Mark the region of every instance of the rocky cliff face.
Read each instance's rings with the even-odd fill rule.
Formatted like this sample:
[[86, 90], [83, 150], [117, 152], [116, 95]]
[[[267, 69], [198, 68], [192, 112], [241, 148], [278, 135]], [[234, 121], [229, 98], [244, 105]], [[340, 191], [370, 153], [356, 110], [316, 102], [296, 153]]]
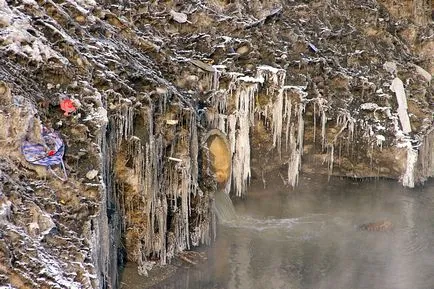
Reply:
[[[0, 235], [0, 284], [17, 288], [115, 288], [119, 282], [118, 267], [127, 259], [136, 262], [142, 275], [155, 263], [165, 264], [179, 252], [213, 239], [215, 218], [211, 207], [216, 185], [206, 165], [208, 157], [204, 144], [207, 131], [218, 128], [228, 136], [232, 157], [232, 169], [227, 191], [244, 197], [251, 177], [266, 183], [268, 173], [281, 174], [284, 185], [296, 186], [300, 171], [359, 177], [393, 177], [409, 187], [434, 175], [433, 138], [433, 23], [429, 1], [348, 1], [156, 1], [143, 3], [134, 1], [12, 1], [0, 1]], [[27, 163], [21, 151], [23, 139], [42, 144], [42, 125], [60, 134], [66, 148], [64, 159], [69, 180], [62, 182], [44, 167]], [[72, 108], [64, 114], [59, 104], [69, 100]]]

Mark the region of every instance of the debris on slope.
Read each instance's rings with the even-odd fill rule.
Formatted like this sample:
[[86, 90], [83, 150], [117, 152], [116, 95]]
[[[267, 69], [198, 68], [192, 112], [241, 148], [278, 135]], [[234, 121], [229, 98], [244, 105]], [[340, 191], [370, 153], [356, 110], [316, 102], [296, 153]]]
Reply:
[[27, 100], [17, 95], [12, 95], [9, 87], [1, 82], [2, 92], [2, 125], [0, 131], [0, 141], [7, 145], [2, 145], [0, 164], [0, 192], [1, 262], [0, 273], [2, 284], [8, 283], [18, 288], [90, 288], [97, 287], [98, 281], [97, 277], [93, 274], [94, 268], [89, 241], [89, 232], [83, 231], [89, 219], [94, 213], [97, 203], [90, 198], [79, 200], [78, 196], [79, 188], [72, 188], [72, 182], [65, 188], [67, 191], [60, 192], [62, 185], [59, 180], [53, 179], [51, 185], [45, 180], [40, 178], [50, 178], [49, 172], [42, 167], [34, 167], [25, 162], [20, 153], [21, 142], [26, 134], [36, 140], [38, 135], [38, 127], [33, 124], [40, 121], [34, 118], [36, 111], [35, 107]]

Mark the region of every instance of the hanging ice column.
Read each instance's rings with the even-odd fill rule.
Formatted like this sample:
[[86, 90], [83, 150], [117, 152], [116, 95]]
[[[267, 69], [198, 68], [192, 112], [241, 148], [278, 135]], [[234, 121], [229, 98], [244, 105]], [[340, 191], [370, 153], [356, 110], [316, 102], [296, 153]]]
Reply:
[[[301, 159], [303, 152], [304, 124], [305, 98], [308, 94], [303, 90], [307, 87], [293, 86], [286, 86], [281, 89], [285, 90], [286, 100], [285, 98], [286, 106], [283, 114], [283, 118], [286, 119], [286, 149], [290, 148], [290, 155], [288, 161], [288, 183], [293, 187], [298, 184], [298, 179], [301, 166]], [[294, 109], [297, 119], [297, 129], [295, 129], [295, 123], [291, 121], [292, 99], [288, 97], [287, 92], [288, 90], [296, 94], [299, 98], [295, 103]], [[289, 143], [287, 142], [289, 137]]]
[[236, 107], [235, 118], [230, 118], [228, 132], [229, 130], [229, 138], [232, 143], [231, 147], [233, 156], [232, 173], [232, 177], [234, 189], [237, 196], [241, 196], [246, 192], [251, 173], [250, 168], [250, 126], [253, 125], [254, 119], [254, 97], [258, 87], [257, 80], [245, 77], [239, 79], [239, 80], [250, 81], [239, 86], [235, 96], [236, 98]]
[[[297, 185], [299, 172], [301, 168], [301, 159], [303, 151], [304, 125], [305, 98], [307, 94], [304, 90], [307, 88], [303, 86], [285, 86], [285, 82], [286, 74], [285, 70], [275, 68], [267, 66], [260, 66], [258, 69], [258, 77], [263, 78], [271, 82], [267, 88], [267, 95], [270, 95], [268, 105], [263, 108], [255, 108], [256, 111], [260, 111], [266, 118], [270, 117], [273, 142], [273, 147], [277, 149], [279, 157], [281, 159], [282, 145], [282, 139], [283, 131], [285, 134], [285, 150], [290, 153], [288, 161], [288, 183], [292, 186]], [[269, 110], [272, 112], [270, 116], [268, 114]], [[295, 116], [292, 119], [293, 111]], [[283, 129], [285, 123], [285, 132]]]
[[397, 110], [401, 125], [404, 133], [410, 133], [411, 129], [410, 122], [407, 110], [407, 101], [404, 88], [403, 83], [399, 78], [395, 78], [392, 82], [390, 89], [394, 92], [395, 92], [398, 104], [398, 110]]
[[258, 69], [258, 76], [266, 80], [271, 81], [270, 85], [266, 89], [267, 95], [276, 95], [276, 99], [270, 98], [269, 104], [264, 108], [262, 109], [262, 113], [267, 119], [268, 115], [268, 110], [271, 110], [271, 126], [273, 138], [273, 147], [278, 149], [279, 158], [281, 158], [282, 137], [283, 125], [284, 118], [290, 118], [291, 112], [291, 102], [288, 98], [287, 94], [284, 92], [287, 87], [284, 87], [286, 75], [286, 71], [282, 69], [279, 69], [268, 66], [260, 66]]
[[[410, 121], [407, 110], [407, 100], [403, 83], [397, 76], [392, 82], [390, 89], [395, 92], [398, 104], [398, 108], [397, 110], [400, 122], [402, 127], [402, 131], [406, 134], [411, 133], [411, 128]], [[415, 167], [417, 162], [418, 156], [418, 151], [414, 149], [410, 141], [407, 139], [401, 147], [407, 147], [407, 156], [406, 169], [405, 173], [401, 176], [402, 184], [409, 187], [414, 187], [415, 177]]]

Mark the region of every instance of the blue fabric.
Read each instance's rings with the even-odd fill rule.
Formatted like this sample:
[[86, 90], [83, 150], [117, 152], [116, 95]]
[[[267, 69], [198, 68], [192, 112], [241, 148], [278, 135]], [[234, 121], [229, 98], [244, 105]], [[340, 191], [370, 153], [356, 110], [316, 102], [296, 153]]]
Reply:
[[[49, 133], [44, 127], [43, 131], [42, 136], [45, 142], [48, 145], [46, 146], [36, 143], [32, 143], [26, 140], [23, 143], [21, 149], [24, 156], [27, 161], [33, 164], [37, 165], [48, 166], [62, 164], [63, 162], [63, 157], [65, 149], [64, 145], [62, 140], [57, 133]], [[46, 148], [48, 146], [55, 152], [52, 156], [48, 155], [49, 149]], [[50, 147], [50, 144], [55, 147]]]

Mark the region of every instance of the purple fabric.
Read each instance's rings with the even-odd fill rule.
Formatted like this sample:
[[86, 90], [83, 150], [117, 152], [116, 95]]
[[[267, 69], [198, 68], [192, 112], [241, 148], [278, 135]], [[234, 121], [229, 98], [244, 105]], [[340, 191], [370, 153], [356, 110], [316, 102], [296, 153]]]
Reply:
[[23, 143], [21, 149], [24, 156], [27, 161], [33, 164], [45, 166], [57, 165], [63, 163], [63, 157], [65, 148], [62, 140], [57, 133], [51, 132], [50, 134], [44, 127], [42, 135], [45, 142], [49, 147], [50, 143], [53, 147], [54, 145], [53, 151], [56, 152], [52, 155], [48, 155], [47, 147], [41, 144], [36, 143], [32, 143], [26, 140]]

